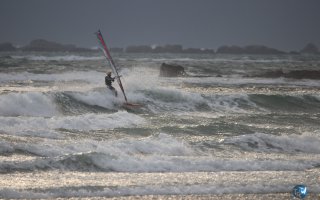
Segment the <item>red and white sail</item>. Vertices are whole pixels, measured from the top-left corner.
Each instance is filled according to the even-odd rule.
[[[125,100],[127,103],[127,98],[125,94],[124,89],[121,82],[120,77],[118,73],[117,69],[109,51],[105,42],[102,35],[100,30],[99,30],[95,33],[96,35],[100,45],[100,48],[103,52],[105,56],[109,63],[113,73],[115,76],[123,94]]]

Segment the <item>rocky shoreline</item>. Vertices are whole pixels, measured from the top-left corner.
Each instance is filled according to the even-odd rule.
[[[299,54],[320,54],[318,47],[314,43],[309,43],[303,48],[299,51],[292,51],[288,52],[282,51],[262,45],[250,45],[243,47],[232,45],[230,46],[224,45],[218,48],[216,51],[212,49],[198,48],[185,48],[181,45],[173,45],[155,46],[141,45],[129,46],[125,48],[110,48],[111,52],[128,53],[175,53],[198,54],[247,54],[264,55]],[[78,47],[72,44],[62,44],[55,42],[49,41],[42,39],[37,39],[32,41],[27,45],[21,47],[17,47],[12,44],[8,42],[0,43],[0,52],[9,51],[30,51],[53,52],[93,52],[99,49],[86,48]]]

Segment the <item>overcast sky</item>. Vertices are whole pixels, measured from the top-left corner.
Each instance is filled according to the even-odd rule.
[[[300,50],[310,41],[320,46],[320,0],[0,0],[0,43],[9,42],[19,45],[28,44],[31,40],[40,38],[66,44],[75,44],[82,47],[92,47],[97,45],[93,33],[100,28],[106,40],[110,47],[125,47],[129,45],[145,44],[149,45],[180,44],[185,47],[210,48],[215,49],[222,45],[237,45],[262,44],[282,50]]]

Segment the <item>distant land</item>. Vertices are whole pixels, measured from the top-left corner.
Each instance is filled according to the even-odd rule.
[[[219,47],[216,51],[212,49],[194,48],[183,48],[183,46],[178,44],[159,46],[137,45],[133,46],[129,46],[125,48],[112,48],[109,50],[113,52],[138,53],[179,53],[202,54],[258,54],[262,55],[281,54],[320,54],[318,47],[312,43],[308,43],[305,47],[300,50],[296,51],[292,51],[288,52],[282,51],[262,45],[250,45],[242,47],[234,45],[228,46],[226,45]],[[28,52],[32,51],[51,52],[94,52],[98,49],[82,48],[72,44],[62,44],[55,42],[49,41],[42,39],[37,39],[32,41],[27,45],[20,47],[16,47],[11,43],[8,42],[0,44],[0,52],[7,51],[19,51]]]
[[[68,44],[67,45],[49,41],[42,39],[32,40],[28,45],[21,47],[16,47],[10,43],[9,42],[0,44],[0,51],[35,51],[54,52],[79,52],[92,51],[92,49],[84,48],[77,47],[76,45]]]

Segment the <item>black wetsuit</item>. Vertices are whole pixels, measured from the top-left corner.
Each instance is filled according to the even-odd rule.
[[[110,87],[113,88],[112,85],[112,81],[113,83],[115,78],[113,78],[110,76],[105,76],[105,83],[108,87],[109,89]]]
[[[110,90],[114,91],[116,96],[117,96],[117,92],[113,86],[112,85],[112,81],[113,83],[115,78],[113,78],[110,76],[105,76],[105,83]]]

